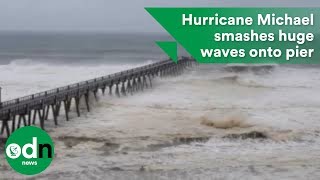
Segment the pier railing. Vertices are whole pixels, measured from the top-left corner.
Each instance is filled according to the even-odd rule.
[[[44,129],[45,120],[48,120],[50,108],[52,113],[55,125],[59,125],[57,119],[60,113],[61,104],[63,104],[67,121],[69,119],[69,113],[72,100],[74,100],[78,116],[80,116],[80,112],[79,107],[80,99],[84,97],[88,111],[90,111],[89,102],[89,94],[93,94],[97,100],[97,93],[100,89],[104,95],[107,88],[111,96],[114,92],[118,96],[132,94],[135,92],[152,86],[152,79],[156,76],[164,76],[177,75],[181,74],[186,67],[191,66],[196,62],[190,58],[183,57],[176,64],[169,60],[159,62],[108,75],[72,84],[65,86],[34,94],[18,98],[0,103],[0,122],[2,121],[0,134],[3,135],[5,129],[7,136],[21,126],[21,122],[25,127],[36,123],[38,119],[40,123],[40,127]],[[9,126],[9,122],[11,122],[11,127]]]

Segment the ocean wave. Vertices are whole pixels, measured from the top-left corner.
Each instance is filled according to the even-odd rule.
[[[221,82],[225,83],[234,84],[241,86],[243,86],[251,88],[276,88],[272,86],[268,86],[261,83],[257,82],[257,79],[251,78],[246,77],[238,75],[226,75],[228,76],[224,76],[214,79],[213,81],[217,82]]]
[[[249,72],[253,72],[259,74],[264,74],[269,73],[277,67],[279,65],[273,64],[258,64],[254,65],[248,64],[232,64],[224,67],[225,70],[229,72],[240,73]]]
[[[14,66],[12,67],[19,66],[29,66],[37,64],[38,64],[40,63],[31,59],[25,58],[23,59],[17,59],[10,61],[11,62],[7,65],[2,65],[5,66]]]
[[[149,60],[142,62],[131,63],[125,62],[126,63],[121,62],[114,64],[108,64],[94,63],[89,65],[87,64],[57,64],[49,63],[46,61],[40,61],[32,59],[15,59],[8,64],[0,65],[0,81],[3,91],[3,100],[6,100],[18,97],[51,89],[86,80],[108,75],[114,73],[149,64],[155,61]]]
[[[237,113],[233,114],[232,114],[222,117],[217,117],[216,114],[207,114],[201,117],[200,116],[201,122],[201,124],[207,126],[216,128],[221,129],[227,129],[239,127],[240,128],[247,128],[253,126],[253,125],[247,122],[247,118],[243,114]]]

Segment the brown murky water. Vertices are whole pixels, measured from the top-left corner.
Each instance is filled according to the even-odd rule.
[[[42,174],[34,177],[38,179],[152,179],[317,179],[320,175],[320,129],[319,119],[320,115],[320,98],[318,94],[320,87],[320,70],[311,68],[304,69],[285,67],[277,67],[272,71],[258,68],[253,71],[230,72],[213,66],[200,66],[200,67],[180,77],[157,80],[154,88],[131,96],[119,98],[106,96],[100,98],[99,102],[92,102],[94,109],[77,119],[75,111],[70,122],[62,120],[58,128],[53,127],[53,123],[48,125],[48,129],[55,142],[56,156],[51,166]],[[12,171],[1,154],[0,159],[0,170],[1,178],[26,178]]]

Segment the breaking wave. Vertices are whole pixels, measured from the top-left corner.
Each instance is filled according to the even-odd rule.
[[[239,113],[235,113],[233,114],[220,117],[215,114],[208,114],[200,118],[201,120],[201,124],[204,125],[216,128],[223,129],[227,129],[239,127],[240,128],[247,128],[252,126],[251,124],[247,122],[246,117],[245,115]]]
[[[226,83],[240,85],[238,86],[243,86],[251,88],[275,88],[272,86],[268,86],[258,82],[253,78],[249,78],[244,76],[238,75],[226,75],[228,76],[219,77],[221,78],[214,79],[214,81]]]
[[[98,63],[90,65],[86,64],[56,64],[53,62],[41,61],[30,59],[17,59],[12,61],[8,64],[0,65],[0,83],[3,89],[3,100],[7,100],[26,95],[43,91],[73,83],[107,75],[132,68],[149,64],[155,61],[148,60],[144,62],[132,64],[128,63],[106,64],[100,64]]]
[[[279,65],[273,64],[260,64],[256,65],[244,64],[232,64],[224,67],[225,70],[229,72],[241,73],[246,72],[253,72],[259,74],[264,74],[269,73],[277,67]]]

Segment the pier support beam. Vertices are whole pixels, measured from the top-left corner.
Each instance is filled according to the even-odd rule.
[[[101,89],[103,95],[105,95],[106,85],[104,85]]]
[[[119,83],[117,83],[116,86],[115,92],[118,97],[120,97],[119,87]]]
[[[50,105],[49,105],[44,108],[46,108],[45,119],[46,120],[48,120],[49,116]]]
[[[136,89],[143,91],[142,81],[141,80],[141,76],[139,76],[138,78],[137,85],[138,83],[138,88]]]
[[[85,101],[88,113],[89,111],[90,113],[89,99],[89,91],[86,92],[88,93],[85,93],[84,97],[85,95]]]
[[[10,134],[10,129],[8,124],[8,120],[3,120],[2,123],[1,131],[1,135],[3,135],[4,131],[5,129],[6,131],[7,137],[9,137],[11,133]]]
[[[133,95],[133,91],[131,83],[132,79],[131,76],[128,80],[127,85],[127,93],[131,93],[129,94]]]
[[[112,95],[112,91],[113,85],[112,83],[109,87],[109,95]]]
[[[28,126],[32,125],[31,124],[32,114],[32,110],[29,110],[28,108]]]
[[[75,100],[76,109],[78,117],[80,117],[80,106],[79,108],[80,104],[80,98],[82,97],[78,96],[74,98]]]
[[[98,88],[94,90],[93,93],[96,101],[98,101],[97,92],[98,92]]]
[[[11,131],[14,132],[15,131],[15,127],[16,115],[12,115],[12,126]]]
[[[152,75],[148,74],[149,84],[152,89],[152,81],[151,76]]]
[[[64,100],[64,108],[65,112],[66,120],[69,121],[69,113],[71,104],[71,100],[67,98],[68,99]]]
[[[18,126],[19,129],[20,127],[22,119],[25,127],[26,125],[27,127],[27,123],[25,115],[19,115]]]
[[[132,92],[136,92],[137,90],[137,86],[136,77],[133,77],[132,90]]]
[[[125,96],[126,96],[125,83],[125,81],[122,82],[121,90],[121,94]]]

